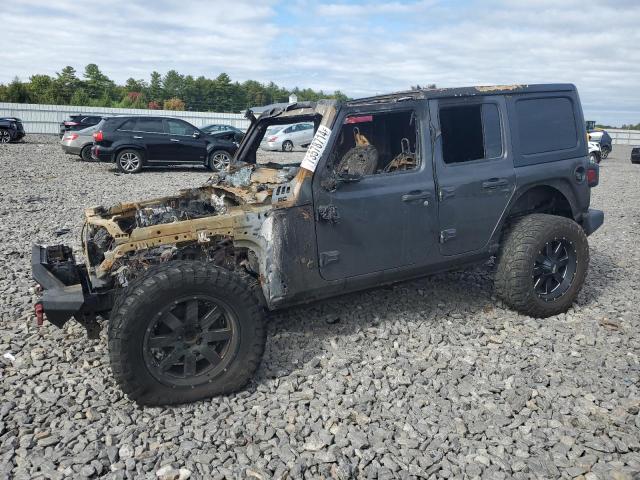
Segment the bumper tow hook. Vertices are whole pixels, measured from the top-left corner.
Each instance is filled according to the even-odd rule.
[[[43,325],[44,321],[44,308],[42,304],[43,303],[36,303],[34,307],[36,319],[36,324],[39,328]]]

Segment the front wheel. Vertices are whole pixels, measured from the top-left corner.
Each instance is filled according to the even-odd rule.
[[[183,403],[235,391],[245,385],[258,366],[264,349],[265,331],[262,310],[251,288],[242,277],[221,268],[195,261],[175,261],[152,271],[133,285],[117,300],[112,313],[108,331],[110,361],[116,381],[128,396],[141,405],[157,405]]]
[[[539,318],[544,318],[564,312],[571,306],[583,285],[589,265],[589,248],[586,236],[582,228],[575,222],[568,218],[544,214],[533,214],[524,217],[511,226],[505,236],[498,258],[498,264],[495,281],[496,292],[509,306],[522,313]]]
[[[127,149],[118,153],[116,160],[117,168],[123,173],[137,173],[141,171],[143,166],[142,155],[138,150]]]
[[[591,152],[589,156],[589,161],[592,163],[600,164],[600,155],[594,152]]]
[[[603,147],[602,149],[602,153],[601,155],[602,159],[607,159],[608,156],[611,151],[611,148],[609,147]]]
[[[11,140],[11,136],[9,131],[5,129],[0,129],[0,143],[9,143]]]

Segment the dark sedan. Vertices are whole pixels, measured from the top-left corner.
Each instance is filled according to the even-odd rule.
[[[13,141],[17,141],[21,139],[25,136],[25,133],[22,122],[19,118],[13,117],[0,117],[0,143],[8,143]]]
[[[631,153],[631,163],[638,164],[640,164],[640,147],[633,147]]]
[[[89,114],[71,114],[68,119],[59,124],[59,137],[62,138],[67,131],[78,131],[98,124],[103,119],[103,115]]]

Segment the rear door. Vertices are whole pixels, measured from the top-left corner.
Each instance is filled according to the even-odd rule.
[[[435,157],[436,183],[440,232],[439,240],[440,250],[443,255],[455,255],[477,251],[486,246],[515,189],[515,173],[510,145],[508,141],[509,133],[504,98],[499,96],[488,96],[459,99],[442,99],[429,101],[431,116],[436,128]]]
[[[166,154],[169,159],[178,163],[203,163],[206,159],[206,147],[207,143],[204,135],[196,137],[193,134],[200,133],[194,126],[184,121],[177,119],[164,119],[164,130],[168,137],[168,144],[166,148]]]
[[[163,126],[161,118],[147,117],[139,117],[136,121],[136,129],[133,133],[132,137],[134,141],[143,145],[146,152],[146,160],[152,162],[157,162],[165,159],[165,148],[167,144],[167,135],[164,134]]]

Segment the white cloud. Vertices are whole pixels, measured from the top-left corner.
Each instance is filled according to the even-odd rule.
[[[223,71],[240,81],[250,78],[265,82],[271,80],[288,87],[310,87],[327,91],[339,89],[353,96],[371,95],[431,83],[446,86],[513,83],[568,82],[577,84],[588,118],[617,123],[640,122],[640,4],[635,0],[568,1],[544,0],[510,2],[495,0],[462,3],[441,1],[333,2],[320,4],[310,0],[254,3],[248,0],[176,2],[165,0],[155,2],[99,1],[84,5],[74,1],[26,0],[4,4],[0,16],[4,37],[18,39],[18,48],[0,50],[0,82],[41,72],[53,74],[69,63],[80,70],[88,63],[97,63],[110,77],[123,82],[127,77],[146,78],[153,69],[162,72],[174,68],[184,74],[214,76]]]

